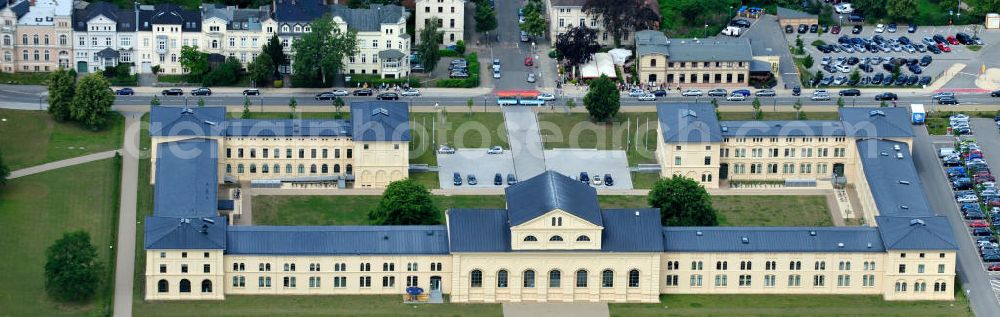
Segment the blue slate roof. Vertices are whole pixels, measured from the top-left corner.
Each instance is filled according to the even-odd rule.
[[[645,208],[643,209],[605,209],[601,212],[603,219],[604,229],[602,233],[602,251],[607,252],[663,252],[663,241],[660,237],[662,230],[660,211],[656,208]]]
[[[355,141],[410,141],[409,117],[409,110],[406,102],[390,101],[364,101],[351,103],[351,118],[353,130],[352,134]]]
[[[144,249],[226,249],[226,231],[227,225],[225,217],[183,218],[147,216],[144,225]]]
[[[226,129],[225,136],[254,136],[258,137],[277,136],[351,136],[352,128],[349,121],[345,120],[306,119],[278,120],[239,119],[231,119],[224,124]]]
[[[766,136],[797,137],[824,136],[845,136],[842,121],[799,120],[794,121],[719,121],[722,137],[743,137]]]
[[[664,103],[657,106],[658,119],[664,142],[669,143],[680,143],[689,142],[693,143],[710,142],[721,142],[722,138],[718,120],[713,106],[708,103]]]
[[[662,227],[663,251],[670,252],[885,252],[881,237],[877,229],[869,227]]]
[[[347,254],[351,255],[362,254],[374,255],[385,254],[447,254],[449,249],[447,231],[444,225],[430,226],[230,226],[227,235],[227,254],[282,255],[330,255]]]
[[[17,18],[20,19],[29,12],[30,8],[30,1],[26,0],[22,0],[17,2],[12,5],[9,5],[10,10],[14,13]]]
[[[909,112],[906,108],[891,108],[887,107],[885,108],[840,108],[839,111],[847,135],[862,138],[880,138],[903,137],[914,137]]]
[[[165,217],[209,217],[217,215],[218,201],[218,145],[215,140],[207,139],[191,139],[179,141],[159,143],[157,151],[156,170],[156,182],[154,190],[154,215]]]
[[[350,29],[360,31],[381,31],[381,24],[395,24],[406,14],[403,7],[395,5],[372,5],[368,8],[352,8],[342,5],[331,5],[329,9],[332,16],[341,17]]]
[[[281,22],[303,22],[308,23],[324,15],[328,11],[322,0],[276,0],[274,13],[276,21]]]
[[[927,197],[913,162],[911,153],[906,143],[876,139],[865,139],[856,142],[860,160],[865,172],[865,177],[880,215],[887,216],[901,216],[908,217],[931,216],[935,214],[926,198]],[[894,150],[897,145],[900,151]]]
[[[447,217],[451,252],[511,252],[510,234],[507,209],[450,209],[446,211]]]
[[[202,20],[200,10],[187,10],[173,3],[163,3],[152,6],[152,10],[148,10],[149,6],[141,6],[137,23],[139,31],[151,31],[154,24],[180,25],[182,32],[200,32]]]
[[[601,211],[597,198],[596,190],[588,185],[553,171],[549,170],[539,175],[505,188],[505,197],[511,226],[516,226],[536,218],[555,209],[560,209],[598,226],[603,226]]]
[[[150,125],[149,130],[151,136],[221,136],[225,130],[224,122],[226,119],[226,111],[224,107],[210,107],[188,108],[172,107],[152,106],[150,114]]]
[[[119,32],[135,31],[135,15],[133,11],[120,9],[114,4],[106,2],[95,2],[90,4],[84,9],[74,11],[72,18],[74,31],[87,32],[87,22],[96,17],[102,15],[113,21],[115,21]]]
[[[947,218],[943,216],[915,217],[903,217],[879,216],[876,219],[886,249],[891,250],[954,250],[958,248],[954,235]]]

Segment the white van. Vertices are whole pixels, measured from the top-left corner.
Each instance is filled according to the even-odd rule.
[[[944,158],[942,157],[947,157],[949,156],[958,154],[958,152],[953,148],[941,148],[939,151],[939,157]]]

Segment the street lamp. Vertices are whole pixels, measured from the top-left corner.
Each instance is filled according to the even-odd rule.
[[[707,29],[709,25],[707,24],[705,24],[704,27],[704,33],[705,33],[704,37],[707,38]]]
[[[837,25],[840,25],[842,28],[843,22],[842,24],[843,17],[842,15],[838,15],[839,20],[839,24]]]

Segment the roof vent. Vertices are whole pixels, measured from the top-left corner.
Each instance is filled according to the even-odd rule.
[[[213,224],[216,222],[212,219],[205,217],[201,219],[203,220],[202,221],[206,223]]]
[[[703,232],[701,231],[696,231],[696,235],[699,236],[703,236]]]
[[[837,242],[837,247],[840,248],[844,248],[845,244],[841,242],[839,242],[838,244]]]
[[[867,243],[867,248],[869,248],[869,249],[873,247],[872,244],[873,243]]]
[[[896,158],[899,159],[903,159],[904,157],[902,153],[896,153]]]
[[[193,114],[194,112],[195,111],[191,108],[183,108],[181,112],[181,114]]]
[[[912,219],[910,222],[910,226],[921,225],[919,226],[924,226],[925,224],[924,220],[920,219]]]
[[[387,109],[379,107],[380,108],[373,109],[372,114],[372,116],[381,115],[387,116],[389,115],[389,111]]]
[[[639,211],[635,211],[635,213],[634,213],[636,217],[640,216],[640,212]]]
[[[900,184],[907,185],[908,185],[912,184],[908,181],[901,180],[897,182]]]
[[[722,126],[721,129],[722,132],[728,132],[729,130],[728,126]]]
[[[817,232],[815,231],[809,231],[809,235],[812,236],[816,236],[817,234]]]
[[[744,236],[742,237],[741,238],[741,242],[744,244],[749,244],[749,240],[748,237]]]
[[[217,125],[217,122],[206,120],[203,122],[208,125],[215,126],[213,125]]]
[[[881,154],[879,155],[884,156],[888,156],[888,153],[883,151],[879,153]]]
[[[908,210],[909,209],[908,205],[900,205],[900,207],[899,208],[904,210]]]
[[[893,149],[896,151],[901,151],[901,147],[897,144],[898,145],[893,145]]]
[[[869,117],[881,116],[884,117],[885,115],[885,113],[881,110],[871,110],[873,111],[869,111]]]

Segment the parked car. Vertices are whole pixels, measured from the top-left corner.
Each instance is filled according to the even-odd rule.
[[[749,90],[745,89],[737,89],[739,90],[735,90],[730,94],[738,94],[748,97],[752,94],[751,93]]]
[[[400,94],[403,96],[420,96],[420,91],[416,89],[411,89],[413,88],[405,90]]]
[[[194,89],[191,91],[191,95],[196,96],[210,96],[212,93],[210,89],[205,87],[201,87],[199,88]]]
[[[830,33],[833,34],[840,34],[841,30],[841,26],[837,25],[834,25],[831,29]],[[785,32],[788,33],[792,33],[790,32]]]
[[[462,177],[461,177],[460,173],[456,172],[454,173],[453,174],[453,184],[454,186],[458,186],[462,185],[463,181]]]
[[[467,177],[466,181],[468,185],[477,185],[478,183],[477,177],[473,174],[468,174]]]
[[[501,174],[502,173],[495,173],[494,179],[493,181],[494,185],[500,186],[498,185],[503,185],[503,178]]]
[[[532,83],[536,82],[536,78],[534,73],[529,73],[527,76],[527,82]]]
[[[533,66],[533,61],[532,57],[528,56],[530,57],[525,57],[524,61],[524,65],[527,66]]]
[[[864,28],[860,25],[856,25],[852,27],[852,34],[858,34],[862,33],[863,29]]]
[[[378,100],[397,100],[399,99],[399,95],[395,93],[391,92],[387,92],[385,93],[381,93],[375,98]]]
[[[860,96],[861,93],[860,90],[856,89],[846,89],[838,92],[839,95],[842,96]]]
[[[513,173],[508,173],[507,176],[507,185],[513,185],[517,183],[518,181],[516,177]]]
[[[794,33],[794,27],[791,25],[786,25],[784,29],[785,31],[785,33]]]
[[[438,149],[437,153],[442,154],[453,154],[456,152],[455,148],[453,148],[447,145],[443,145]]]
[[[261,94],[260,90],[255,88],[250,88],[252,89],[246,89],[243,91],[243,95],[248,96],[257,96]]]
[[[614,185],[614,181],[611,174],[605,174],[604,177],[604,185],[607,186],[612,186]]]
[[[555,100],[556,98],[553,94],[547,93],[542,93],[537,96],[537,98],[538,100],[549,101]]]
[[[578,181],[579,181],[585,184],[589,184],[590,180],[589,176],[587,172],[582,172],[579,174]]]
[[[776,96],[775,90],[771,89],[763,89],[755,92],[755,96],[768,97],[772,97]]]
[[[601,175],[598,173],[594,173],[592,179],[591,184],[595,186],[598,186],[603,184],[603,180]]]
[[[118,95],[134,95],[134,90],[131,88],[129,88],[125,87],[127,88],[122,88],[115,91],[115,94]]]
[[[703,94],[704,93],[700,90],[696,89],[687,89],[689,90],[685,90],[680,94],[683,96],[702,96]],[[1000,90],[999,90],[995,92],[999,94],[997,95],[1000,96]]]
[[[917,31],[918,27],[917,25],[913,23],[909,23],[908,25],[907,32],[910,33],[914,33]]]
[[[352,91],[352,95],[357,96],[371,96],[373,95],[373,91],[374,90],[365,88],[366,89],[359,89]]]
[[[874,32],[877,33],[883,33],[885,30],[885,25],[883,24],[877,24],[875,27]]]
[[[719,88],[715,88],[717,89],[712,89],[707,92],[708,96],[717,97],[723,97],[727,95],[727,90]]]
[[[182,89],[178,88],[170,88],[172,89],[168,89],[162,90],[161,94],[165,96],[172,95],[178,95],[176,96],[182,95],[184,94]]]
[[[503,148],[500,146],[494,146],[487,150],[487,154],[502,154],[503,152]]]
[[[800,24],[798,27],[798,33],[802,34],[807,32],[808,30],[808,25],[804,24]]]

